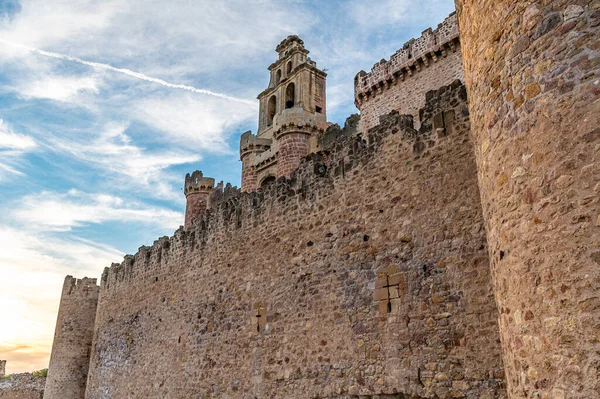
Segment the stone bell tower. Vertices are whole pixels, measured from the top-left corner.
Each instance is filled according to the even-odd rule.
[[[316,149],[316,135],[326,129],[326,73],[318,69],[315,62],[307,56],[309,51],[304,48],[304,43],[298,36],[292,35],[281,42],[276,49],[279,55],[278,60],[269,66],[270,76],[269,87],[258,95],[260,105],[258,131],[256,135],[247,132],[241,137],[240,154],[243,165],[242,178],[242,191],[255,191],[268,181],[284,176],[289,176],[298,166],[300,159]]]

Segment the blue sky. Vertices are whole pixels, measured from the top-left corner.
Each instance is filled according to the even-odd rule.
[[[256,130],[258,105],[254,98],[266,87],[269,78],[267,67],[276,59],[275,46],[289,34],[299,34],[319,67],[327,70],[328,120],[342,124],[347,116],[356,112],[353,102],[353,77],[361,68],[368,71],[375,62],[391,56],[404,42],[443,20],[454,8],[453,0],[311,1],[242,0],[226,1],[140,0],[0,0],[0,305],[0,359],[8,359],[9,373],[47,367],[62,283],[65,275],[99,277],[104,267],[162,236],[172,234],[182,222],[185,203],[182,191],[184,174],[197,169],[216,179],[240,185],[239,135],[246,130]],[[239,101],[174,88],[115,71],[41,54],[32,48],[141,73],[174,84],[182,84],[243,100]]]

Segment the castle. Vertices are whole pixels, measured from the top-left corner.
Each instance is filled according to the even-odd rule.
[[[105,269],[100,280],[65,278],[44,398],[387,398],[600,398],[600,166],[600,4],[596,1],[539,1],[456,0],[457,12],[441,24],[355,78],[355,102],[362,116],[349,118],[344,128],[326,123],[325,73],[317,68],[298,36],[289,36],[276,48],[280,58],[270,66],[270,84],[260,95],[258,133],[245,132],[241,137],[242,188],[224,186],[198,171],[185,177],[186,214],[183,228]]]

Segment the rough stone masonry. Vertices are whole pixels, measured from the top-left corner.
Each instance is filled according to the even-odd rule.
[[[459,15],[467,86],[469,90],[478,173],[500,324],[509,395],[515,398],[600,398],[600,14],[600,1],[530,1],[466,0],[456,2]]]
[[[215,189],[209,200],[213,207],[198,217],[194,226],[158,241],[106,270],[102,277],[86,398],[158,397],[335,398],[375,396],[503,398],[505,394],[496,311],[491,283],[474,157],[470,143],[470,125],[464,85],[457,83],[428,94],[419,130],[414,130],[412,117],[393,113],[369,133],[368,146],[350,136],[334,142],[329,150],[305,158],[289,180],[274,181],[261,192],[242,193],[230,187]],[[436,125],[439,114],[446,118],[446,128]]]
[[[240,190],[207,180],[198,172],[186,179],[194,193],[184,227],[104,270],[99,288],[90,282],[86,306],[79,306],[76,295],[62,301],[45,398],[65,398],[64,392],[47,390],[60,382],[70,398],[86,398],[462,398],[600,398],[600,173],[598,161],[600,150],[600,2],[585,0],[456,0],[460,37],[456,36],[449,19],[355,81],[355,100],[365,111],[366,122],[350,118],[343,129],[335,125],[303,133],[319,146],[305,157],[287,153],[248,133],[242,137],[241,158],[250,150],[262,153],[244,164],[247,184]],[[465,87],[459,79],[440,88],[409,81],[438,67],[458,74],[452,55],[463,55]],[[271,179],[247,167],[275,160],[287,170]],[[295,92],[287,84],[273,87],[296,105]],[[305,55],[299,37],[283,41]],[[285,126],[290,132],[308,127],[299,120]],[[401,91],[415,86],[415,98]],[[268,124],[271,112],[259,117]]]

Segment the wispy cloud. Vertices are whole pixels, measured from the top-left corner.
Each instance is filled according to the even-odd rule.
[[[62,60],[70,61],[95,68],[102,69],[124,74],[142,80],[158,84],[169,88],[180,89],[202,94],[213,96],[240,103],[252,106],[256,106],[256,101],[246,100],[204,89],[200,89],[187,85],[170,83],[161,79],[148,76],[141,73],[132,71],[124,68],[117,68],[108,64],[88,61],[68,55],[51,52],[32,47],[17,43],[13,43],[0,38],[0,43],[42,55]]]
[[[37,147],[37,144],[32,137],[14,132],[10,126],[0,118],[0,181],[8,177],[8,175],[18,175],[23,177],[24,173],[18,169],[21,165],[21,160],[25,153],[32,150]]]
[[[66,102],[75,100],[78,93],[84,91],[97,94],[99,91],[98,79],[88,76],[83,77],[71,76],[47,76],[40,79],[24,83],[19,89],[19,93],[26,98],[42,98]]]
[[[33,225],[42,230],[67,231],[74,227],[79,227],[92,223],[97,224],[109,221],[117,221],[121,223],[131,223],[148,224],[160,227],[164,229],[176,229],[181,223],[183,216],[180,212],[173,211],[165,208],[150,206],[143,203],[129,201],[125,202],[122,198],[107,194],[90,194],[73,189],[65,193],[59,193],[44,191],[38,194],[25,196],[19,200],[20,205],[13,213],[16,218],[23,223]]]
[[[141,195],[181,201],[181,193],[174,190],[174,184],[180,185],[181,178],[167,173],[167,169],[176,165],[198,162],[202,159],[198,153],[182,147],[161,148],[160,151],[147,149],[134,143],[132,139],[127,135],[128,123],[119,123],[111,122],[98,131],[93,130],[85,133],[55,134],[47,138],[46,145],[56,152],[66,154],[70,157],[84,162],[88,165],[98,168],[100,173],[108,179],[113,189],[124,185],[130,188],[135,188]],[[188,115],[184,111],[181,115]]]
[[[220,99],[200,99],[186,95],[171,94],[160,97],[149,97],[134,104],[131,110],[131,116],[139,121],[167,134],[164,140],[186,147],[191,146],[199,151],[207,152],[228,153],[226,140],[229,136],[240,134],[240,131],[231,130],[241,124],[250,122],[257,118],[258,107],[239,106]]]

